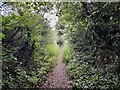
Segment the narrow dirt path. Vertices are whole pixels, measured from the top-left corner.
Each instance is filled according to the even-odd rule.
[[[44,88],[72,88],[72,82],[68,77],[67,73],[66,72],[66,68],[64,63],[62,59],[62,54],[61,52],[57,59],[57,64],[54,68],[52,72],[49,76],[47,80],[46,80],[42,86]]]

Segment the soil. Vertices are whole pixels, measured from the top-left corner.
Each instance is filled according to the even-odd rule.
[[[62,54],[61,52],[57,59],[57,64],[53,69],[53,70],[49,75],[46,81],[42,84],[42,88],[72,88],[72,83],[73,83],[68,77],[67,72],[66,74],[66,69],[65,64],[62,59]]]

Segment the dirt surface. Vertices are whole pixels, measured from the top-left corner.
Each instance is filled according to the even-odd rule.
[[[52,72],[53,73],[50,73],[49,77],[47,79],[42,85],[43,88],[72,88],[72,82],[68,77],[67,72],[66,74],[66,69],[65,64],[62,59],[62,53],[58,56],[57,60],[57,64],[54,68]]]

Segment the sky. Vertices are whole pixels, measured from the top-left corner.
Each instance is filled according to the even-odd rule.
[[[51,28],[53,29],[51,30],[55,30],[55,26],[57,21],[58,21],[58,16],[56,16],[57,11],[58,12],[56,8],[55,9],[55,4],[53,7],[53,10],[49,11],[51,12],[45,13],[44,18],[48,18],[46,19],[51,23],[49,23]]]

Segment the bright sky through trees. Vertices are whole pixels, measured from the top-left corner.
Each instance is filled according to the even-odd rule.
[[[51,30],[55,30],[55,26],[57,21],[58,21],[58,16],[56,16],[57,11],[58,12],[55,5],[53,6],[53,10],[49,11],[51,12],[45,13],[44,18],[48,18],[46,19],[51,23],[49,23],[51,28],[53,29]]]

